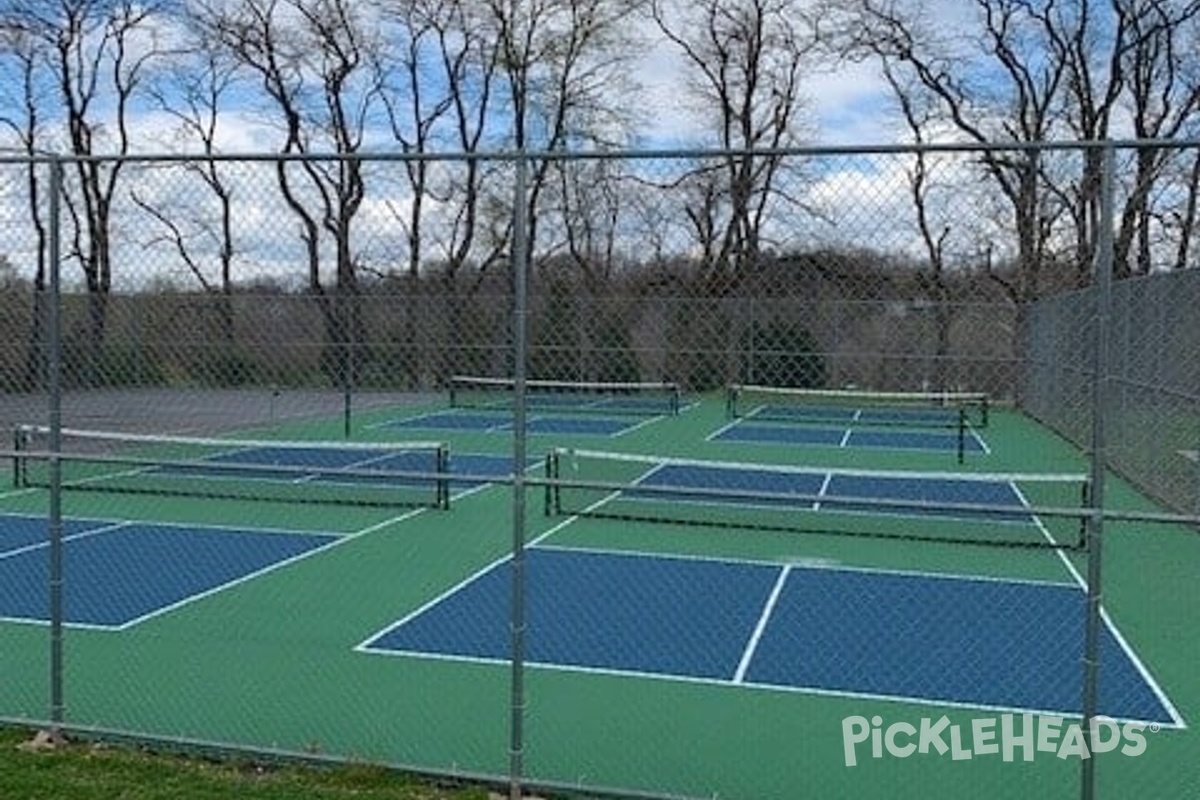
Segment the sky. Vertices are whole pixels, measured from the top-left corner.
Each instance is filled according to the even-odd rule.
[[[807,72],[801,89],[806,105],[805,143],[843,146],[889,144],[897,141],[898,131],[887,88],[870,61]],[[675,46],[661,38],[640,49],[641,57],[634,71],[642,87],[636,100],[646,126],[638,141],[669,147],[682,142],[694,147],[699,123],[685,97],[686,73]],[[868,219],[898,219],[905,206],[903,163],[895,159],[873,163],[830,160],[815,191],[829,207],[829,218],[852,220],[854,215],[838,207],[840,203],[854,203],[853,213],[866,213]],[[294,263],[282,241],[295,242],[293,225],[253,225],[254,221],[271,217],[277,200],[271,174],[252,166],[239,179],[238,197],[243,204],[236,220],[242,230],[240,241],[248,256],[266,268],[266,262],[280,261],[280,269],[293,270]],[[273,125],[265,124],[251,107],[237,106],[221,113],[220,148],[225,153],[270,153],[279,149],[279,132]],[[395,212],[403,213],[405,200],[374,187],[358,229],[365,247],[374,253],[397,253],[402,235]],[[144,110],[130,122],[141,152],[164,153],[178,148],[162,136],[175,125],[164,113]],[[153,170],[145,170],[136,178],[141,196],[167,207],[186,208],[192,187],[159,183]],[[852,241],[858,236],[853,224],[843,223],[845,228],[826,232]],[[143,226],[134,232],[143,247],[155,231]],[[129,257],[141,260],[147,256],[134,251]],[[944,4],[962,0],[935,0]]]
[[[909,139],[897,116],[891,92],[874,60],[851,63],[826,64],[819,59],[803,77],[801,92],[805,101],[805,112],[813,127],[804,138],[806,144],[839,146],[892,144]],[[643,101],[652,110],[648,138],[671,140],[676,132],[696,125],[685,106],[682,89],[686,81],[677,48],[652,31],[646,30],[647,41],[637,66],[638,76],[645,86]],[[923,8],[922,18],[935,26],[934,34],[947,43],[954,38],[960,47],[966,39],[963,35],[977,24],[978,9],[971,0],[909,0],[908,5]],[[799,0],[802,5],[816,3]]]
[[[820,200],[809,229],[801,229],[794,218],[786,220],[793,236],[808,247],[814,242],[868,242],[919,255],[923,243],[913,234],[913,205],[908,181],[912,156],[836,156],[819,159],[797,159],[806,171],[805,199]],[[874,61],[866,60],[829,67],[816,63],[805,72],[801,86],[805,116],[800,141],[805,144],[844,147],[889,145],[908,140],[909,133],[899,120],[891,94]],[[642,116],[637,146],[649,149],[691,148],[713,140],[696,134],[706,127],[686,98],[687,70],[675,46],[649,28],[632,76],[642,85],[635,96],[619,98]],[[255,262],[295,273],[295,220],[279,212],[278,188],[268,170],[246,167],[238,182],[240,240]],[[373,181],[359,230],[370,257],[402,262],[404,210],[408,202],[397,170],[391,169],[386,187]],[[282,140],[277,125],[263,119],[245,92],[222,112],[218,145],[222,153],[267,155],[278,151]],[[32,234],[22,223],[28,218],[28,202],[19,170],[0,182],[0,220],[12,223],[0,241],[0,253],[29,264]],[[950,46],[967,46],[978,5],[972,0],[897,0],[922,5],[932,32]],[[129,122],[141,153],[179,152],[180,146],[166,136],[176,125],[165,113],[142,108]],[[129,181],[144,198],[183,208],[208,194],[202,186],[154,184],[163,170],[144,169]],[[948,154],[937,178],[945,187],[953,186],[962,209],[964,192],[983,192],[976,174]],[[969,259],[992,237],[985,224],[963,220],[960,212],[950,243]],[[145,260],[154,237],[162,248],[162,233],[141,223],[131,226],[131,258]],[[396,153],[399,146],[384,132],[365,151]],[[658,164],[661,179],[688,165],[678,160]],[[285,224],[252,225],[256,221],[282,218]],[[974,207],[986,210],[987,198],[977,198]]]
[[[823,67],[818,60],[803,77],[800,90],[806,105],[802,141],[819,144],[887,144],[898,139],[887,88],[872,61]],[[690,134],[702,127],[702,122],[688,106],[686,87],[690,67],[686,67],[676,45],[666,40],[649,19],[636,22],[643,38],[632,76],[642,86],[632,106],[642,112],[638,142],[695,145],[697,138]],[[257,122],[252,110],[243,103],[225,110],[221,134],[223,149],[228,152],[272,151],[279,145],[276,131]],[[142,152],[174,150],[162,137],[166,116],[142,109],[140,118],[131,120],[135,130],[148,132],[137,149]],[[963,18],[964,0],[922,0],[927,4],[939,7],[939,19]],[[169,40],[183,35],[170,28],[163,33]],[[237,102],[237,95],[226,93],[226,102]],[[816,0],[795,0],[802,5]]]
[[[873,63],[858,63],[808,73],[801,88],[806,104],[806,113],[813,119],[812,144],[889,144],[895,142],[897,133],[887,87]],[[678,60],[664,44],[648,52],[640,59],[637,69],[645,88],[639,102],[654,111],[647,119],[646,140],[677,141],[679,132],[694,128],[698,124],[679,90],[684,81]]]
[[[808,135],[804,139],[814,144],[878,144],[893,143],[896,135],[888,107],[888,90],[873,63],[858,63],[813,70],[805,75],[801,88],[807,117],[812,119],[814,142]],[[651,141],[678,141],[680,132],[693,129],[699,124],[688,106],[682,87],[687,83],[680,57],[668,42],[659,42],[643,50],[635,69],[644,88],[638,103],[653,112],[646,117],[645,139]]]

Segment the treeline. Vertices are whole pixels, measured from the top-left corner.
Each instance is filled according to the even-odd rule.
[[[565,263],[586,288],[633,264],[697,263],[706,287],[737,285],[778,254],[857,242],[922,262],[938,306],[953,271],[987,269],[1012,306],[1021,307],[1062,285],[1058,265],[1068,265],[1069,286],[1086,285],[1098,255],[1111,251],[1117,277],[1193,267],[1200,189],[1200,75],[1178,56],[1200,44],[1200,5],[1186,0],[1042,3],[976,0],[952,24],[931,29],[920,2],[769,0],[549,0],[533,4],[462,0],[5,0],[0,3],[0,128],[7,151],[5,252],[39,292],[47,287],[55,231],[63,273],[87,300],[80,359],[105,359],[113,295],[170,274],[194,291],[233,298],[268,260],[311,298],[326,351],[350,347],[325,367],[352,371],[370,335],[350,312],[379,277],[397,276],[418,285],[437,272],[448,287],[506,270],[521,249],[537,264]],[[804,150],[817,131],[810,97],[814,76],[856,67],[881,87],[881,130],[913,147],[884,154]],[[650,51],[678,65],[679,86],[653,90],[635,64]],[[685,152],[648,163],[638,153],[664,142]],[[236,318],[226,313],[216,339],[234,350]],[[44,348],[34,308],[25,352]],[[1118,135],[1136,140],[1109,151],[1102,142]],[[139,155],[179,154],[174,163]]]
[[[586,281],[566,263],[546,262],[533,271],[528,282],[530,375],[535,378],[580,381],[673,381],[695,392],[738,382],[808,387],[853,385],[883,389],[975,388],[1002,395],[1012,392],[1016,374],[1015,310],[1007,301],[1000,278],[980,266],[934,279],[920,264],[896,262],[865,250],[827,250],[764,259],[750,278],[718,281],[700,263],[674,262],[621,271],[602,280]],[[357,332],[353,339],[329,340],[320,301],[303,288],[290,288],[262,281],[225,295],[160,286],[110,297],[108,335],[98,357],[86,340],[89,330],[87,295],[76,293],[62,297],[62,367],[66,386],[313,386],[403,390],[441,390],[454,374],[512,375],[514,294],[508,273],[473,269],[450,279],[434,270],[415,278],[378,277],[341,305],[345,331]],[[31,287],[16,281],[1,296],[0,328],[14,341],[22,340],[31,324]],[[13,347],[2,364],[3,384],[9,391],[38,388],[40,374]]]

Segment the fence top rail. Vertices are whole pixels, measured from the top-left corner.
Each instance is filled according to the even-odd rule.
[[[812,145],[783,148],[740,149],[704,148],[619,148],[587,151],[496,149],[473,151],[434,151],[415,153],[365,150],[348,153],[325,152],[287,153],[255,151],[208,153],[174,153],[164,152],[92,154],[88,155],[50,152],[24,153],[0,153],[0,164],[15,165],[62,163],[103,163],[266,162],[389,161],[402,162],[429,161],[617,160],[696,159],[738,157],[805,157],[927,153],[986,153],[990,152],[1170,149],[1176,150],[1200,148],[1200,139],[1114,139],[1107,140],[990,141],[986,142],[892,143],[837,145]]]

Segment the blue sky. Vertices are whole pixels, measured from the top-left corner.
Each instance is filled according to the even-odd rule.
[[[887,88],[872,61],[809,70],[800,89],[806,102],[804,142],[843,146],[893,143],[902,138]],[[643,114],[642,142],[695,146],[700,139],[690,134],[700,127],[683,89],[687,77],[675,47],[660,38],[644,47],[634,73],[643,86],[633,101]],[[813,191],[827,209],[830,218],[844,218],[843,205],[851,203],[853,212],[874,219],[904,220],[911,212],[904,190],[904,159],[883,159],[862,170],[847,160],[824,161]],[[247,258],[268,271],[291,270],[291,256],[284,256],[276,266],[276,254],[290,252],[285,243],[295,243],[295,228],[285,216],[281,224],[254,224],[281,213],[271,177],[258,168],[230,169],[238,174],[239,244]],[[403,214],[406,201],[397,187],[373,183],[370,198],[362,210],[357,228],[367,259],[401,250],[401,232],[395,213]],[[224,153],[269,153],[277,151],[282,141],[275,123],[263,119],[257,102],[247,102],[240,91],[242,101],[222,112],[219,145]],[[142,110],[130,123],[139,152],[161,153],[180,149],[166,137],[177,123],[162,112]],[[177,207],[186,206],[197,186],[159,183],[151,170],[142,175],[129,178],[147,200]],[[824,231],[823,235],[856,239],[854,230]],[[142,227],[133,232],[133,239],[143,238],[155,232]],[[395,151],[390,142],[381,149]],[[135,256],[140,261],[147,257],[144,252]],[[9,250],[21,247],[10,241]],[[955,7],[962,13],[961,0]]]
[[[806,104],[806,122],[811,120],[817,144],[876,144],[896,142],[896,133],[888,99],[888,90],[874,62],[821,67],[807,73],[800,88]],[[688,108],[684,91],[685,73],[678,54],[669,43],[660,41],[644,49],[636,69],[644,88],[639,104],[652,111],[646,118],[648,140],[678,140],[677,132],[694,128],[698,123]]]

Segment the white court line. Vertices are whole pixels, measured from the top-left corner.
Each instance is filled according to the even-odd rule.
[[[589,546],[538,544],[537,550],[574,553],[578,552],[598,554],[713,563],[755,565],[778,567],[785,564],[791,571],[804,570],[859,573],[918,578],[1036,586],[1077,590],[1078,586],[1074,582],[1058,580],[912,569],[855,565],[831,561],[790,560],[746,557],[735,557],[686,553],[671,553],[667,554],[645,550]]]
[[[624,427],[617,431],[608,435],[609,438],[615,438],[629,434],[642,428],[669,418],[665,415],[658,415],[651,417],[645,418],[636,424]]]
[[[743,418],[736,418],[721,426],[705,437],[705,441],[717,441],[723,435],[737,427],[743,420]]]
[[[681,675],[620,668],[585,666],[547,661],[527,660],[522,663],[527,667],[567,673],[644,679],[689,685],[695,685],[796,695],[808,695],[827,698],[890,702],[934,708],[992,712],[1004,714],[1060,717],[1073,720],[1081,717],[1078,711],[1024,707],[934,698],[927,698],[839,689],[746,682],[735,684],[730,679]],[[388,657],[413,658],[437,662],[489,665],[499,667],[510,667],[510,659],[481,656],[470,656],[412,650],[379,649],[363,651]],[[1120,722],[1139,723],[1146,726],[1159,725],[1165,730],[1185,730],[1187,725],[1119,717]]]
[[[136,520],[109,520],[73,517],[63,518],[101,523],[99,527],[64,537],[63,542],[76,541],[88,537],[117,531],[138,525],[187,530],[224,530],[250,534],[334,537],[330,542],[291,557],[267,565],[260,569],[186,597],[119,624],[108,624],[77,622],[64,622],[65,627],[73,629],[107,631],[123,631],[154,618],[309,557],[329,550],[394,524],[418,516],[430,509],[416,508],[350,533],[327,531],[308,531],[277,528],[253,528],[228,525],[210,525],[181,522]],[[51,624],[49,620],[25,617],[0,617],[1,621],[44,626]],[[48,541],[0,554],[0,559],[50,546]],[[0,520],[7,516],[41,520],[46,519],[37,515],[0,513]]]
[[[1043,716],[1059,716],[1070,719],[1078,718],[1080,712],[1073,710],[1010,706],[989,703],[840,689],[746,681],[744,664],[749,664],[751,657],[745,654],[733,678],[716,678],[615,667],[590,666],[549,661],[525,660],[526,667],[570,673],[646,679],[683,684],[693,684],[845,699],[893,702],[931,707]],[[914,572],[896,570],[795,564],[783,566],[755,629],[757,635],[752,637],[756,642],[772,613],[785,581],[793,569],[844,570],[963,580],[1043,585],[1055,588],[1075,588],[1072,584],[969,575]],[[457,654],[437,651],[405,650],[368,646],[371,642],[403,624],[399,622],[379,632],[354,649],[365,654],[423,659],[434,662],[512,666],[508,658]],[[1161,704],[1173,721],[1166,723],[1122,717],[1122,722],[1139,722],[1146,725],[1161,725],[1165,729],[1186,729],[1187,725],[1169,702]],[[486,567],[466,581],[405,617],[406,622],[463,586],[507,560],[503,558]],[[643,558],[647,555],[636,551],[612,551],[618,555]],[[537,548],[570,551],[575,549],[543,545]],[[701,556],[696,560],[719,561],[723,559]],[[691,557],[649,555],[669,559]]]
[[[792,569],[791,565],[785,565],[780,571],[744,650],[731,682],[737,684],[742,683],[764,632]]]
[[[1168,727],[1183,729],[1188,727],[1180,713],[1116,627],[1107,611],[1101,609],[1102,619],[1121,649],[1173,721]],[[466,585],[511,558],[511,554],[505,554],[403,618],[372,635],[354,648],[358,652],[392,655],[401,655],[397,651],[369,646],[372,642],[450,596]],[[935,578],[948,578],[1077,587],[1086,591],[1086,582],[1063,551],[1056,547],[1055,554],[1072,578],[1071,583],[935,573],[928,573],[838,566],[833,568],[890,573],[924,575]],[[993,708],[1004,711],[1043,713],[1064,713],[915,698],[784,686],[771,688],[787,691],[848,697],[860,697],[966,708]],[[784,567],[751,640],[754,649],[773,610],[786,575],[794,568],[826,568],[789,565]],[[579,515],[572,515],[532,540],[526,547],[533,547],[577,520],[588,511],[599,507],[621,493],[615,492],[593,504]],[[584,672],[629,675],[631,671],[543,664],[548,667]],[[744,683],[744,676],[752,655],[748,655],[744,652],[734,682],[741,685],[756,686]],[[439,657],[445,660],[469,660],[488,661],[488,659],[471,659],[417,652],[410,655],[429,658]],[[1042,535],[1050,542],[1054,542],[1053,536],[1039,518],[1032,516]],[[672,680],[696,680],[667,674],[650,674],[646,676]],[[827,471],[819,494],[825,495],[828,484],[835,473]],[[1012,484],[1012,488],[1024,506],[1029,507],[1029,503],[1016,485]],[[636,551],[614,551],[625,555],[661,557]],[[642,476],[642,480],[670,462],[660,462]],[[580,548],[560,548],[544,544],[543,549],[575,550]],[[820,500],[814,502],[814,509],[820,506]],[[727,681],[701,681],[719,683]]]
[[[149,620],[164,615],[221,592],[318,554],[326,552],[393,524],[413,518],[429,510],[425,508],[418,508],[373,524],[349,534],[317,531],[274,531],[299,536],[334,537],[331,541],[288,558],[268,564],[261,568],[159,608],[115,626],[110,629],[122,631]],[[246,528],[229,528],[242,533],[257,534],[262,529]],[[211,526],[179,524],[175,527],[207,529]],[[146,523],[156,525],[160,523]],[[274,535],[269,532],[265,535]]]
[[[825,472],[820,489],[818,491],[818,497],[811,504],[811,510],[815,511],[819,511],[821,507],[821,498],[828,496],[828,489],[834,477],[834,473],[830,472]]]
[[[78,533],[66,535],[61,538],[61,542],[65,543],[82,539],[120,529],[131,524],[129,521],[104,524]],[[49,548],[51,542],[47,540],[38,542],[11,550],[0,552],[0,560],[12,558],[28,553]],[[8,515],[0,515],[1,519]],[[25,515],[13,515],[17,516],[27,516]]]
[[[1188,728],[1187,724],[1178,710],[1170,700],[1158,682],[1118,629],[1112,620],[1107,609],[1102,605],[1100,612],[1101,620],[1144,681],[1174,721],[1174,728]],[[1054,554],[1070,576],[1073,582],[1083,593],[1085,597],[1088,591],[1087,581],[1071,561],[1069,556],[1061,547],[1052,546]],[[1045,539],[1052,545],[1057,545],[1057,541],[1041,519],[1035,514],[1030,513],[1031,517]],[[1030,506],[1027,499],[1015,482],[1010,482],[1011,488],[1026,508]]]

